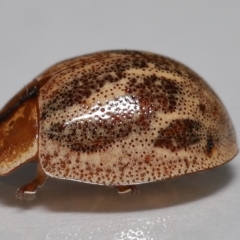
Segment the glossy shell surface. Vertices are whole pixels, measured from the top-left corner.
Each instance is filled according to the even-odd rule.
[[[131,185],[159,180],[204,170],[220,165],[232,159],[237,153],[236,137],[229,115],[220,100],[204,80],[191,70],[180,63],[163,56],[145,52],[131,51],[108,51],[83,56],[64,61],[51,67],[41,75],[35,79],[38,119],[38,143],[37,158],[42,168],[47,175],[53,177],[96,184],[111,185]]]

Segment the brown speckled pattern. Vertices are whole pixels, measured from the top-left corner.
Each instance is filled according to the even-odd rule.
[[[39,93],[39,159],[43,169],[49,176],[104,185],[130,185],[164,179],[210,168],[220,165],[232,159],[237,152],[236,137],[229,116],[217,96],[201,78],[185,66],[168,58],[154,54],[134,51],[110,51],[83,56],[65,61],[54,66],[41,75],[37,79],[42,86]]]

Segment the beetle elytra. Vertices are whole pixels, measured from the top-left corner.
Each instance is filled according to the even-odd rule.
[[[200,171],[218,166],[227,162],[237,154],[238,149],[233,125],[225,108],[218,97],[203,79],[183,64],[166,57],[152,53],[136,51],[119,50],[95,53],[74,58],[61,62],[49,68],[25,87],[3,107],[0,113],[0,175],[5,175],[26,162],[34,160],[38,160],[38,174],[32,182],[18,189],[16,196],[21,199],[33,196],[40,185],[49,177],[117,187],[119,192],[134,191],[137,184],[165,179]]]

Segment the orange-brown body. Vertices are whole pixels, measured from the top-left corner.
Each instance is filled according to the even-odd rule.
[[[37,187],[43,183],[46,176],[89,183],[116,186],[122,192],[129,189],[133,190],[135,185],[182,175],[207,169],[220,165],[232,159],[238,151],[234,129],[228,114],[218,97],[202,78],[187,67],[171,59],[151,53],[132,51],[108,51],[82,56],[65,61],[51,67],[27,86],[8,103],[0,113],[0,174],[5,175],[28,160],[37,160],[39,164],[39,173],[36,179],[18,190],[17,196],[22,199],[28,194],[35,193]]]

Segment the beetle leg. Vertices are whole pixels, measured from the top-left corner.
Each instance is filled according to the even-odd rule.
[[[130,192],[133,194],[134,193],[139,193],[140,191],[137,187],[136,185],[128,185],[124,186],[116,186],[117,189],[119,194],[122,194]]]
[[[36,178],[31,182],[19,188],[16,192],[16,197],[21,200],[24,199],[29,201],[33,200],[36,196],[36,192],[38,187],[41,187],[44,183],[45,180],[47,176],[46,175],[40,166],[38,164],[37,174]]]

